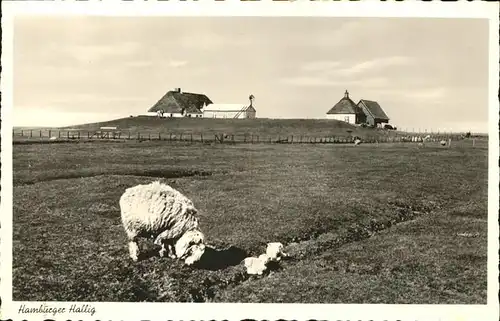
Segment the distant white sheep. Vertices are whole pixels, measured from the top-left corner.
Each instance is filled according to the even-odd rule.
[[[160,257],[167,255],[172,258],[184,259],[186,264],[190,265],[200,259],[205,249],[203,233],[198,228],[197,210],[193,205],[192,201],[178,191],[167,185],[157,181],[146,185],[139,185],[126,189],[120,199],[121,219],[129,241],[129,253],[132,260],[137,261],[139,252],[137,241],[139,237],[154,238],[154,244],[161,246]]]
[[[283,245],[277,241],[272,243],[268,243],[266,250],[266,253],[260,255],[258,258],[254,257],[248,257],[243,260],[244,264],[247,270],[248,274],[258,275],[262,275],[267,269],[267,265],[271,262],[278,262],[284,257],[289,256],[283,252]]]
[[[272,243],[268,243],[266,251],[266,255],[268,256],[271,261],[280,261],[282,257],[287,257],[288,255],[282,251],[284,247],[283,244],[278,242],[274,242]]]
[[[258,258],[252,257],[248,257],[244,259],[244,264],[247,270],[248,275],[249,274],[256,275],[262,275],[267,269],[267,264],[270,262],[270,258],[265,254],[261,254]]]
[[[445,140],[441,140],[440,143],[441,146],[446,146],[447,142]]]
[[[422,138],[421,136],[418,144],[419,147],[424,147],[426,142],[427,142],[431,140],[431,136],[430,135],[426,135],[426,136]]]

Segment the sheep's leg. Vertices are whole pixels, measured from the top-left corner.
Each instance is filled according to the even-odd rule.
[[[175,253],[175,250],[174,246],[170,243],[168,243],[168,249],[169,257],[173,259],[176,259],[177,257]]]
[[[173,247],[171,242],[170,235],[171,231],[167,230],[159,234],[156,238],[154,242],[154,244],[161,246],[161,248],[159,252],[160,257],[164,257],[166,253],[171,258],[176,258]],[[164,246],[167,245],[167,247]]]
[[[134,261],[138,261],[139,249],[137,241],[137,236],[135,232],[127,230],[127,237],[129,242],[128,244],[129,250],[129,254],[132,260]]]
[[[129,254],[133,261],[138,261],[139,249],[137,242],[138,241],[134,238],[135,239],[130,239],[128,244],[129,248]]]
[[[167,248],[166,250],[165,245],[163,242],[161,245],[161,250],[160,248],[159,255],[160,257],[164,257],[166,252],[167,252]]]
[[[174,249],[171,243],[163,241],[162,243],[161,241],[161,248],[159,252],[160,257],[164,257],[166,253],[170,258],[175,259],[176,257]]]

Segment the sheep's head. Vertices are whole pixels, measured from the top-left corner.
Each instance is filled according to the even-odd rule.
[[[177,241],[175,245],[175,249],[176,255],[179,259],[184,259],[186,264],[190,265],[198,261],[199,261],[205,250],[204,235],[201,231],[197,230],[190,230],[183,234]]]
[[[272,242],[274,243],[268,243],[266,251],[267,256],[268,256],[271,261],[280,261],[282,257],[286,257],[288,255],[282,251],[284,248],[282,243],[276,242]]]

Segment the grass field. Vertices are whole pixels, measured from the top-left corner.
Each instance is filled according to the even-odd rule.
[[[418,148],[414,144],[342,145],[219,145],[212,146],[168,145],[156,142],[14,145],[13,300],[117,301],[274,302],[377,303],[486,303],[487,195],[487,141],[479,141],[473,149],[466,144],[445,148],[435,145]],[[125,188],[158,178],[176,188],[193,200],[200,211],[201,227],[215,249],[196,267],[183,267],[180,263],[154,256],[152,243],[143,242],[144,258],[136,264],[129,260],[125,234],[121,225],[118,200]],[[245,256],[262,254],[266,242],[283,242],[292,257],[265,277],[248,277],[239,263]]]

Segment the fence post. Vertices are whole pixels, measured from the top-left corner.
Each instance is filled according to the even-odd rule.
[[[182,134],[181,132],[180,136],[179,141],[182,141],[183,132]]]
[[[448,141],[448,147],[451,148],[451,138],[449,138]]]
[[[49,138],[52,137],[51,134],[51,130],[49,130]]]
[[[78,131],[78,138],[80,141],[80,131]]]
[[[193,141],[193,137],[191,132],[190,137],[191,144]]]
[[[161,140],[161,132],[159,132],[158,135],[158,139]]]
[[[293,145],[293,134],[291,137],[291,142]]]
[[[32,130],[30,130],[30,138],[32,138]]]
[[[69,131],[67,131],[67,136],[66,134],[68,140],[69,138]]]
[[[475,138],[473,138],[472,143],[472,147],[475,147]]]
[[[203,133],[200,133],[201,139],[202,144],[203,142]]]

